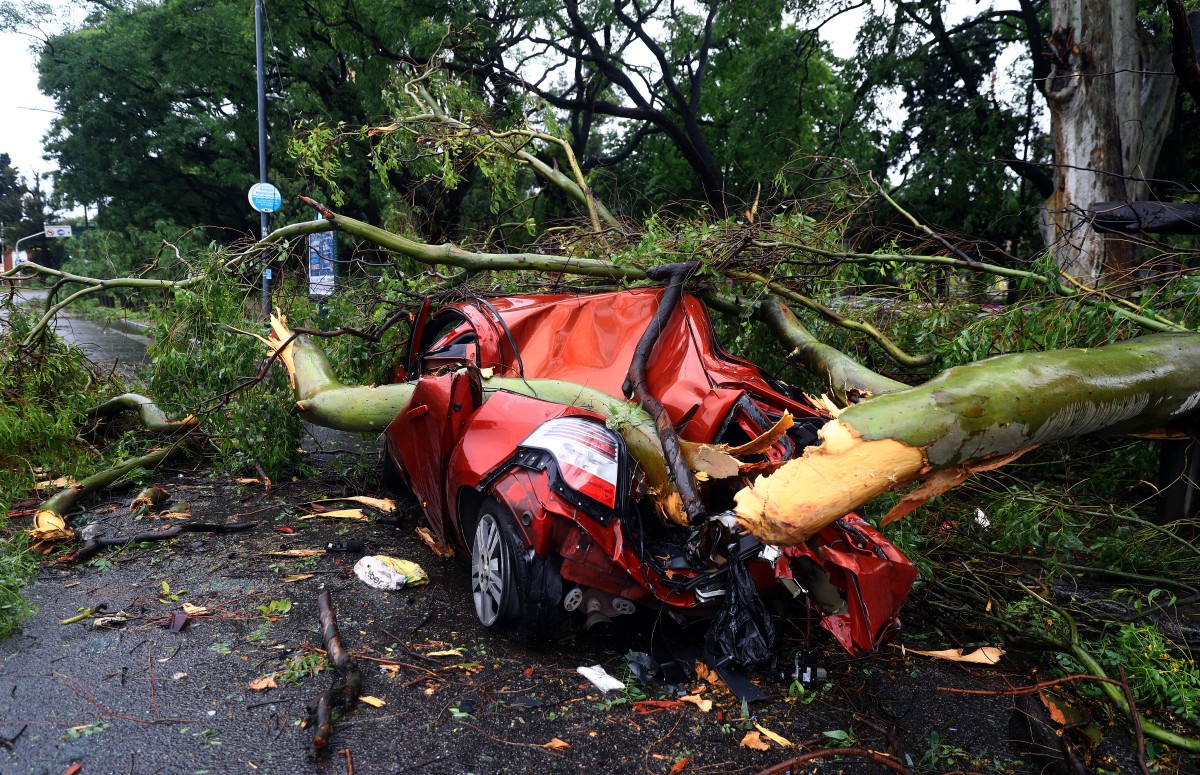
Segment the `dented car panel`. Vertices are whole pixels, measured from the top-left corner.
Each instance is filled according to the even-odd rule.
[[[685,616],[713,616],[724,603],[730,561],[742,562],[763,597],[805,596],[821,612],[823,625],[851,652],[870,651],[898,632],[897,614],[917,574],[911,563],[869,524],[851,514],[802,545],[776,549],[722,527],[717,519],[689,527],[663,524],[646,504],[647,485],[619,435],[605,428],[603,418],[584,409],[501,391],[482,398],[488,375],[561,380],[622,397],[637,343],[660,305],[665,289],[647,288],[602,294],[518,296],[464,301],[418,315],[405,373],[418,384],[411,402],[385,432],[388,455],[416,494],[437,536],[473,554],[473,594],[495,598],[488,617],[521,622],[522,632],[550,611],[583,605],[591,622],[631,610],[634,603],[668,608]],[[762,436],[787,413],[796,423],[758,457],[765,468],[800,455],[824,420],[817,410],[750,363],[726,353],[718,346],[703,303],[683,294],[655,340],[642,377],[683,441],[737,445]],[[716,516],[730,499],[726,482],[705,482],[702,494],[706,514]]]

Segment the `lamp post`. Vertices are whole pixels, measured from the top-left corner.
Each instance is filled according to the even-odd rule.
[[[255,0],[255,31],[257,90],[259,165],[259,183],[267,183],[267,140],[263,29],[263,7],[262,0]],[[268,258],[268,266],[264,268],[262,283],[262,301],[264,320],[268,323],[270,318],[269,300],[271,273]],[[265,239],[268,235],[268,213],[260,210],[260,237]]]

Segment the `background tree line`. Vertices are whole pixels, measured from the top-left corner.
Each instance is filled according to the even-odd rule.
[[[461,150],[454,159],[408,138],[362,131],[414,113],[402,89],[414,74],[436,68],[437,96],[466,123],[503,131],[535,122],[566,140],[599,196],[629,219],[690,201],[717,219],[784,200],[836,173],[817,159],[842,158],[890,183],[899,202],[925,220],[975,238],[984,248],[1026,258],[1054,245],[1057,262],[1081,277],[1095,277],[1103,266],[1128,270],[1137,255],[1093,237],[1082,214],[1093,201],[1195,198],[1195,97],[1172,71],[1171,2],[1084,2],[1081,19],[1072,17],[1073,4],[1040,0],[984,4],[891,0],[869,3],[853,57],[839,59],[822,36],[829,20],[860,4],[841,0],[751,0],[680,3],[652,0],[346,3],[342,0],[279,0],[266,3],[271,166],[285,197],[337,188],[347,213],[438,241],[490,233],[520,239],[510,223],[546,222],[577,213],[554,188],[540,190],[532,174],[504,179]],[[65,201],[98,206],[97,225],[108,230],[154,230],[164,224],[216,227],[219,241],[252,230],[255,218],[243,198],[256,170],[252,3],[226,0],[139,2],[95,2],[86,21],[41,45],[40,84],[59,109],[46,150],[58,165],[54,188]],[[540,149],[545,164],[566,166],[561,153]],[[1165,152],[1169,173],[1155,178]],[[287,146],[298,130],[300,150]],[[779,173],[803,169],[805,178]]]

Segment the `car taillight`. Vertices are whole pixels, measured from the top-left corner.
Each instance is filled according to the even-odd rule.
[[[564,483],[578,492],[608,507],[615,507],[619,472],[619,446],[617,438],[603,426],[591,421],[578,418],[559,418],[543,423],[520,446],[545,450],[554,456]]]

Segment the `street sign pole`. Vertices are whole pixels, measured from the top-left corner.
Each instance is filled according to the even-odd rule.
[[[258,129],[260,183],[267,183],[267,139],[263,28],[263,9],[262,0],[255,0],[255,33],[256,41]],[[269,265],[264,269],[262,284],[262,299],[264,320],[269,323],[270,311],[269,306],[270,284],[270,269]],[[268,215],[266,211],[260,211],[260,224],[261,238],[265,239],[268,235]]]

